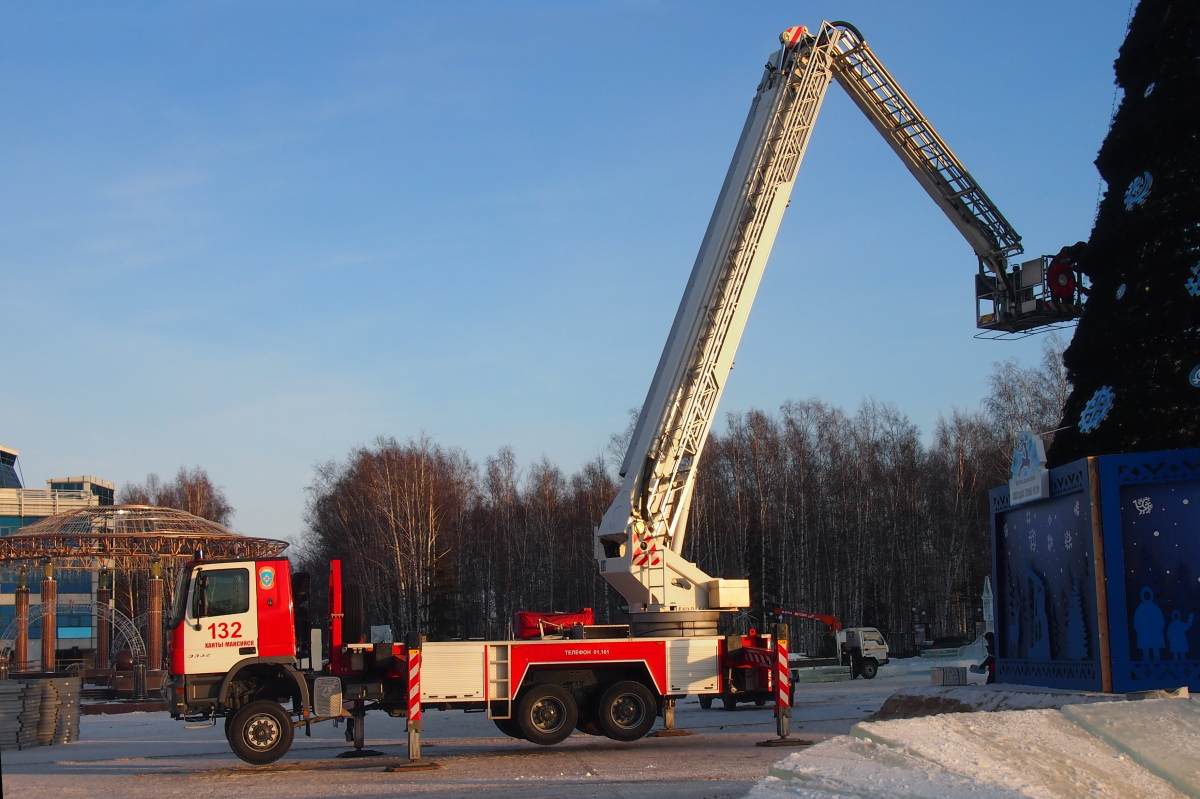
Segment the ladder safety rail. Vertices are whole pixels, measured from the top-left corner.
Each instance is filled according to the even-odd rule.
[[[999,313],[1006,313],[1015,290],[1008,271],[1008,259],[1023,252],[1022,239],[871,50],[859,31],[851,24],[839,21],[831,24],[843,32],[836,44],[837,54],[833,61],[834,77],[880,133],[929,195],[971,245],[980,260],[981,267],[995,276]]]

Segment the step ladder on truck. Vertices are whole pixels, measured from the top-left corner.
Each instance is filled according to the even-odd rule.
[[[791,709],[786,644],[778,632],[720,635],[719,616],[751,605],[748,580],[713,578],[682,555],[697,469],[747,318],[827,88],[836,78],[977,253],[986,312],[977,318],[982,329],[1017,334],[1076,315],[1077,307],[1062,301],[1050,310],[1008,259],[1022,251],[1015,232],[876,58],[854,26],[838,22],[786,30],[764,71],[624,459],[620,492],[594,532],[594,549],[600,573],[626,601],[630,624],[619,627],[578,624],[530,639],[433,643],[412,632],[403,641],[370,643],[362,637],[361,591],[337,561],[330,565],[329,622],[326,630],[303,629],[306,578],[291,573],[287,560],[208,561],[200,557],[185,566],[178,582],[170,636],[170,713],[193,724],[215,724],[221,718],[233,752],[249,763],[270,763],[288,752],[295,730],[326,720],[347,722],[347,739],[362,749],[365,713],[374,709],[407,719],[411,751],[418,752],[423,709],[484,711],[503,733],[549,746],[577,730],[627,742],[643,737],[659,716],[671,728],[676,700],[687,695],[729,695],[733,701],[775,701],[780,736],[785,738]]]

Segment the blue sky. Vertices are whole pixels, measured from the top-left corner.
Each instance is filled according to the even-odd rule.
[[[1037,254],[1088,237],[1100,183],[1092,161],[1106,131],[1114,96],[1111,66],[1124,35],[1130,4],[1105,2],[828,2],[687,3],[681,2],[5,4],[0,10],[0,269],[6,337],[0,443],[19,448],[26,482],[87,472],[120,483],[193,465],[204,466],[237,508],[236,530],[285,538],[299,533],[312,468],[382,434],[403,439],[423,432],[480,460],[509,444],[524,464],[546,456],[570,472],[597,454],[644,395],[768,53],[784,27],[845,18],[855,26]],[[722,413],[813,397],[853,409],[866,395],[895,404],[928,434],[941,410],[978,408],[994,361],[1012,357],[1035,364],[1042,340],[1002,343],[974,339],[973,253],[835,84],[826,100],[723,400]]]

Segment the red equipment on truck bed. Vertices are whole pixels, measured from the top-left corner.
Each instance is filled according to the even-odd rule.
[[[583,608],[578,611],[570,613],[562,612],[543,612],[521,611],[514,614],[513,630],[516,639],[525,640],[542,638],[547,634],[566,634],[571,627],[595,625],[594,614],[591,608]]]

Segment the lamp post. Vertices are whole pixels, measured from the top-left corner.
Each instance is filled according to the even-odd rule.
[[[97,647],[96,668],[102,670],[108,668],[110,656],[111,628],[108,616],[102,618],[97,613]],[[101,570],[99,577],[96,599],[98,605],[112,607],[112,574],[106,565]]]
[[[57,641],[57,586],[54,576],[52,562],[47,560],[44,565],[41,587],[42,619],[42,671],[47,672],[54,672],[55,664]]]
[[[15,592],[15,611],[18,629],[15,645],[13,671],[28,671],[28,646],[29,632],[28,628],[30,591],[27,585],[27,576],[25,567],[21,567],[18,576],[18,585]]]

